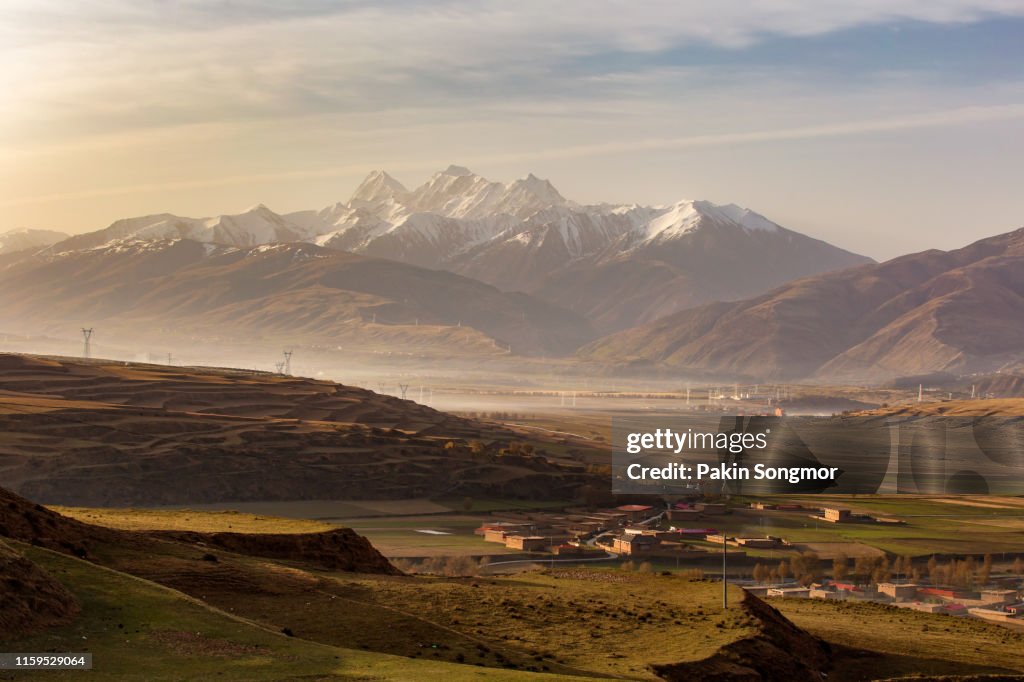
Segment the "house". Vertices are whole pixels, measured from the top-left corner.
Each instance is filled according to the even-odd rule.
[[[706,515],[719,515],[727,513],[727,506],[723,503],[709,503],[699,502],[694,505],[694,509]]]
[[[532,552],[543,550],[547,543],[546,537],[536,536],[508,535],[505,539],[506,548]]]
[[[650,535],[622,535],[614,539],[611,550],[618,554],[630,555],[645,554],[650,553],[659,543],[658,539]]]
[[[825,507],[822,511],[824,520],[834,523],[849,522],[851,519],[851,512],[847,509]]]
[[[835,600],[839,600],[843,598],[842,594],[836,590],[824,588],[811,588],[809,591],[809,597],[813,599]]]
[[[1024,615],[1024,602],[1020,603],[1010,604],[1004,607],[1005,611],[1012,614],[1016,616],[1020,616]]]
[[[487,542],[505,543],[506,537],[508,535],[508,531],[498,528],[484,530],[484,540]]]
[[[810,589],[801,587],[776,587],[774,588],[769,588],[767,592],[767,597],[801,598],[810,598]]]
[[[1002,605],[1012,604],[1017,602],[1017,590],[984,590],[980,592],[980,601],[985,604]]]
[[[900,584],[887,582],[877,584],[877,589],[879,593],[891,597],[895,600],[909,600],[914,598],[917,594],[919,586],[915,584]]]

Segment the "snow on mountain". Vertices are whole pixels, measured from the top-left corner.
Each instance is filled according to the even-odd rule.
[[[95,248],[121,240],[162,240],[183,239],[239,247],[248,247],[275,242],[308,241],[317,233],[309,227],[291,221],[274,212],[261,203],[242,213],[205,218],[189,218],[166,213],[119,220],[102,230],[71,237],[58,243],[55,247],[60,250],[74,250]]]
[[[49,230],[21,228],[0,233],[0,254],[46,247],[67,238],[65,233]]]
[[[162,214],[119,220],[104,230],[63,240],[56,248],[66,250],[94,248],[124,240],[192,240],[242,249],[281,242],[310,242],[325,248],[365,254],[473,277],[507,291],[542,293],[549,302],[606,318],[605,329],[618,329],[709,300],[728,300],[759,293],[795,278],[861,263],[867,259],[788,230],[761,215],[737,205],[688,200],[657,207],[623,204],[581,205],[565,199],[551,183],[532,174],[509,183],[491,181],[462,166],[451,165],[411,190],[381,169],[370,173],[348,200],[322,208],[280,215],[260,204],[240,214],[198,219]]]

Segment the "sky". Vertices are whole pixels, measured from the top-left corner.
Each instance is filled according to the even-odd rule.
[[[368,171],[383,168],[411,187],[452,163],[505,182],[534,172],[576,201],[666,204],[686,198],[744,205],[790,228],[879,259],[930,248],[952,248],[1024,225],[1024,4],[1019,0],[686,0],[344,1],[5,0],[0,37],[0,230],[33,227],[76,233],[100,229],[118,218],[164,212],[196,217],[239,212],[261,202],[281,213],[344,201]]]

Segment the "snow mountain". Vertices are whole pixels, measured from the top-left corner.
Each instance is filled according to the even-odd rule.
[[[183,239],[242,248],[278,242],[310,242],[329,249],[352,252],[465,275],[504,290],[524,292],[586,316],[602,333],[623,329],[714,300],[736,300],[761,293],[793,279],[869,262],[866,258],[787,229],[757,213],[733,204],[717,205],[707,201],[685,200],[664,206],[625,204],[580,205],[565,198],[550,182],[532,175],[507,183],[492,181],[454,164],[412,190],[383,170],[370,173],[348,200],[324,208],[279,215],[261,204],[241,214],[194,219],[165,214],[119,220],[104,230],[67,239],[54,248],[65,250],[99,248],[121,240]]]

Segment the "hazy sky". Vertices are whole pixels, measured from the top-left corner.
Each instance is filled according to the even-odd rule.
[[[933,247],[948,248],[1024,225],[1024,3],[1019,0],[681,0],[351,1],[321,2],[5,0],[0,34],[0,230],[29,226],[79,232],[98,229],[120,217],[167,211],[192,216],[237,212],[261,201],[280,213],[345,200],[367,171],[383,167],[411,187],[452,162],[494,179],[509,180],[534,171],[575,201],[666,203],[687,197],[739,203],[795,229],[877,258]]]

